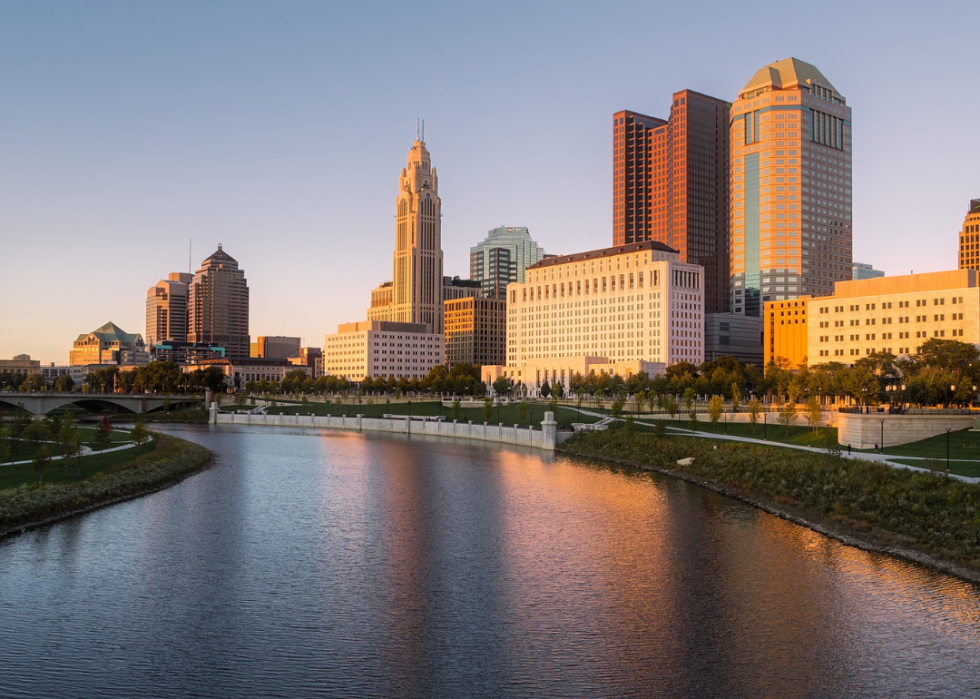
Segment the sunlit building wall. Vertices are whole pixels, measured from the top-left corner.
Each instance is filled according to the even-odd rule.
[[[741,91],[730,112],[731,169],[731,311],[737,314],[760,316],[766,301],[788,300],[803,295],[821,296],[833,293],[834,282],[851,279],[852,249],[851,112],[844,98],[815,67],[792,57],[761,68]]]

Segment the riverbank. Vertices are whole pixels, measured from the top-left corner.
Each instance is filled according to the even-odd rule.
[[[892,468],[877,462],[860,461],[826,453],[799,452],[746,443],[721,443],[695,438],[659,438],[653,435],[618,430],[577,435],[556,448],[559,452],[670,475],[736,499],[837,540],[862,549],[890,554],[980,583],[980,487],[931,473]]]
[[[33,484],[0,490],[0,538],[160,490],[174,484],[203,469],[211,460],[212,454],[204,447],[161,433],[155,450],[99,472],[88,478],[73,483]]]

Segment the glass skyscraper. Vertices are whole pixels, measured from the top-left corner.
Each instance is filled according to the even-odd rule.
[[[489,298],[505,298],[507,283],[525,281],[525,269],[541,260],[546,256],[544,251],[531,237],[526,227],[499,227],[491,230],[485,240],[470,249],[470,279],[481,283],[483,295]]]

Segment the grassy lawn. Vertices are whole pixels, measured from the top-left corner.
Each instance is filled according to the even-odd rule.
[[[12,440],[12,455],[9,461],[17,461],[34,458],[35,450],[31,443],[21,440]],[[93,447],[96,433],[96,427],[76,426],[79,431],[83,445]],[[122,430],[113,430],[110,435],[110,448],[129,442],[129,432]],[[48,443],[49,454],[53,456],[61,455],[56,444]]]
[[[133,460],[138,457],[135,449],[103,454],[95,453],[81,459],[79,477],[73,468],[66,472],[63,460],[51,461],[42,475],[43,483],[53,483],[72,482],[90,477],[96,473]],[[33,469],[31,463],[13,466],[0,466],[0,490],[38,481],[38,473]],[[157,438],[153,436],[150,443],[140,450],[141,454],[148,454],[156,448]]]
[[[412,402],[411,407],[406,403],[395,403],[387,404],[382,401],[369,405],[365,403],[352,405],[348,402],[341,405],[317,403],[299,404],[291,403],[268,408],[268,414],[315,414],[321,416],[338,416],[362,414],[366,417],[381,417],[385,414],[400,415],[407,415],[410,407],[413,416],[443,416],[448,420],[453,420],[452,407],[442,405],[437,401]],[[498,411],[495,406],[489,419],[485,419],[483,406],[461,407],[458,418],[461,422],[471,420],[475,423],[489,422],[493,424],[500,422],[508,426],[516,424],[527,426],[532,422],[538,426],[549,406],[545,403],[530,404],[527,417],[521,419],[519,405],[513,404],[500,407],[498,421]],[[563,425],[569,425],[573,422],[593,423],[600,419],[591,416],[581,415],[575,410],[559,406],[556,420]],[[225,406],[222,410],[251,409],[249,404],[243,408],[236,406]]]
[[[944,471],[947,454],[947,436],[946,433],[915,442],[901,445],[890,446],[886,444],[885,453],[898,456],[912,456],[940,460]],[[949,437],[949,456],[950,460],[973,461],[980,465],[980,432],[974,432],[969,429],[964,429],[950,432]]]
[[[941,459],[925,459],[927,460],[916,459],[890,458],[889,461],[910,466],[931,470],[941,474],[945,473],[946,465],[945,456]],[[980,477],[980,462],[958,461],[951,460],[949,465],[951,473],[958,475],[975,478]]]

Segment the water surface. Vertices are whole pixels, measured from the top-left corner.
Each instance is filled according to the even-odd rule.
[[[885,556],[858,551],[709,491],[657,475],[488,445],[236,426],[162,428],[205,445],[219,455],[215,466],[165,491],[0,542],[0,697],[146,696],[567,697],[973,697],[980,696],[980,597],[977,586]]]

